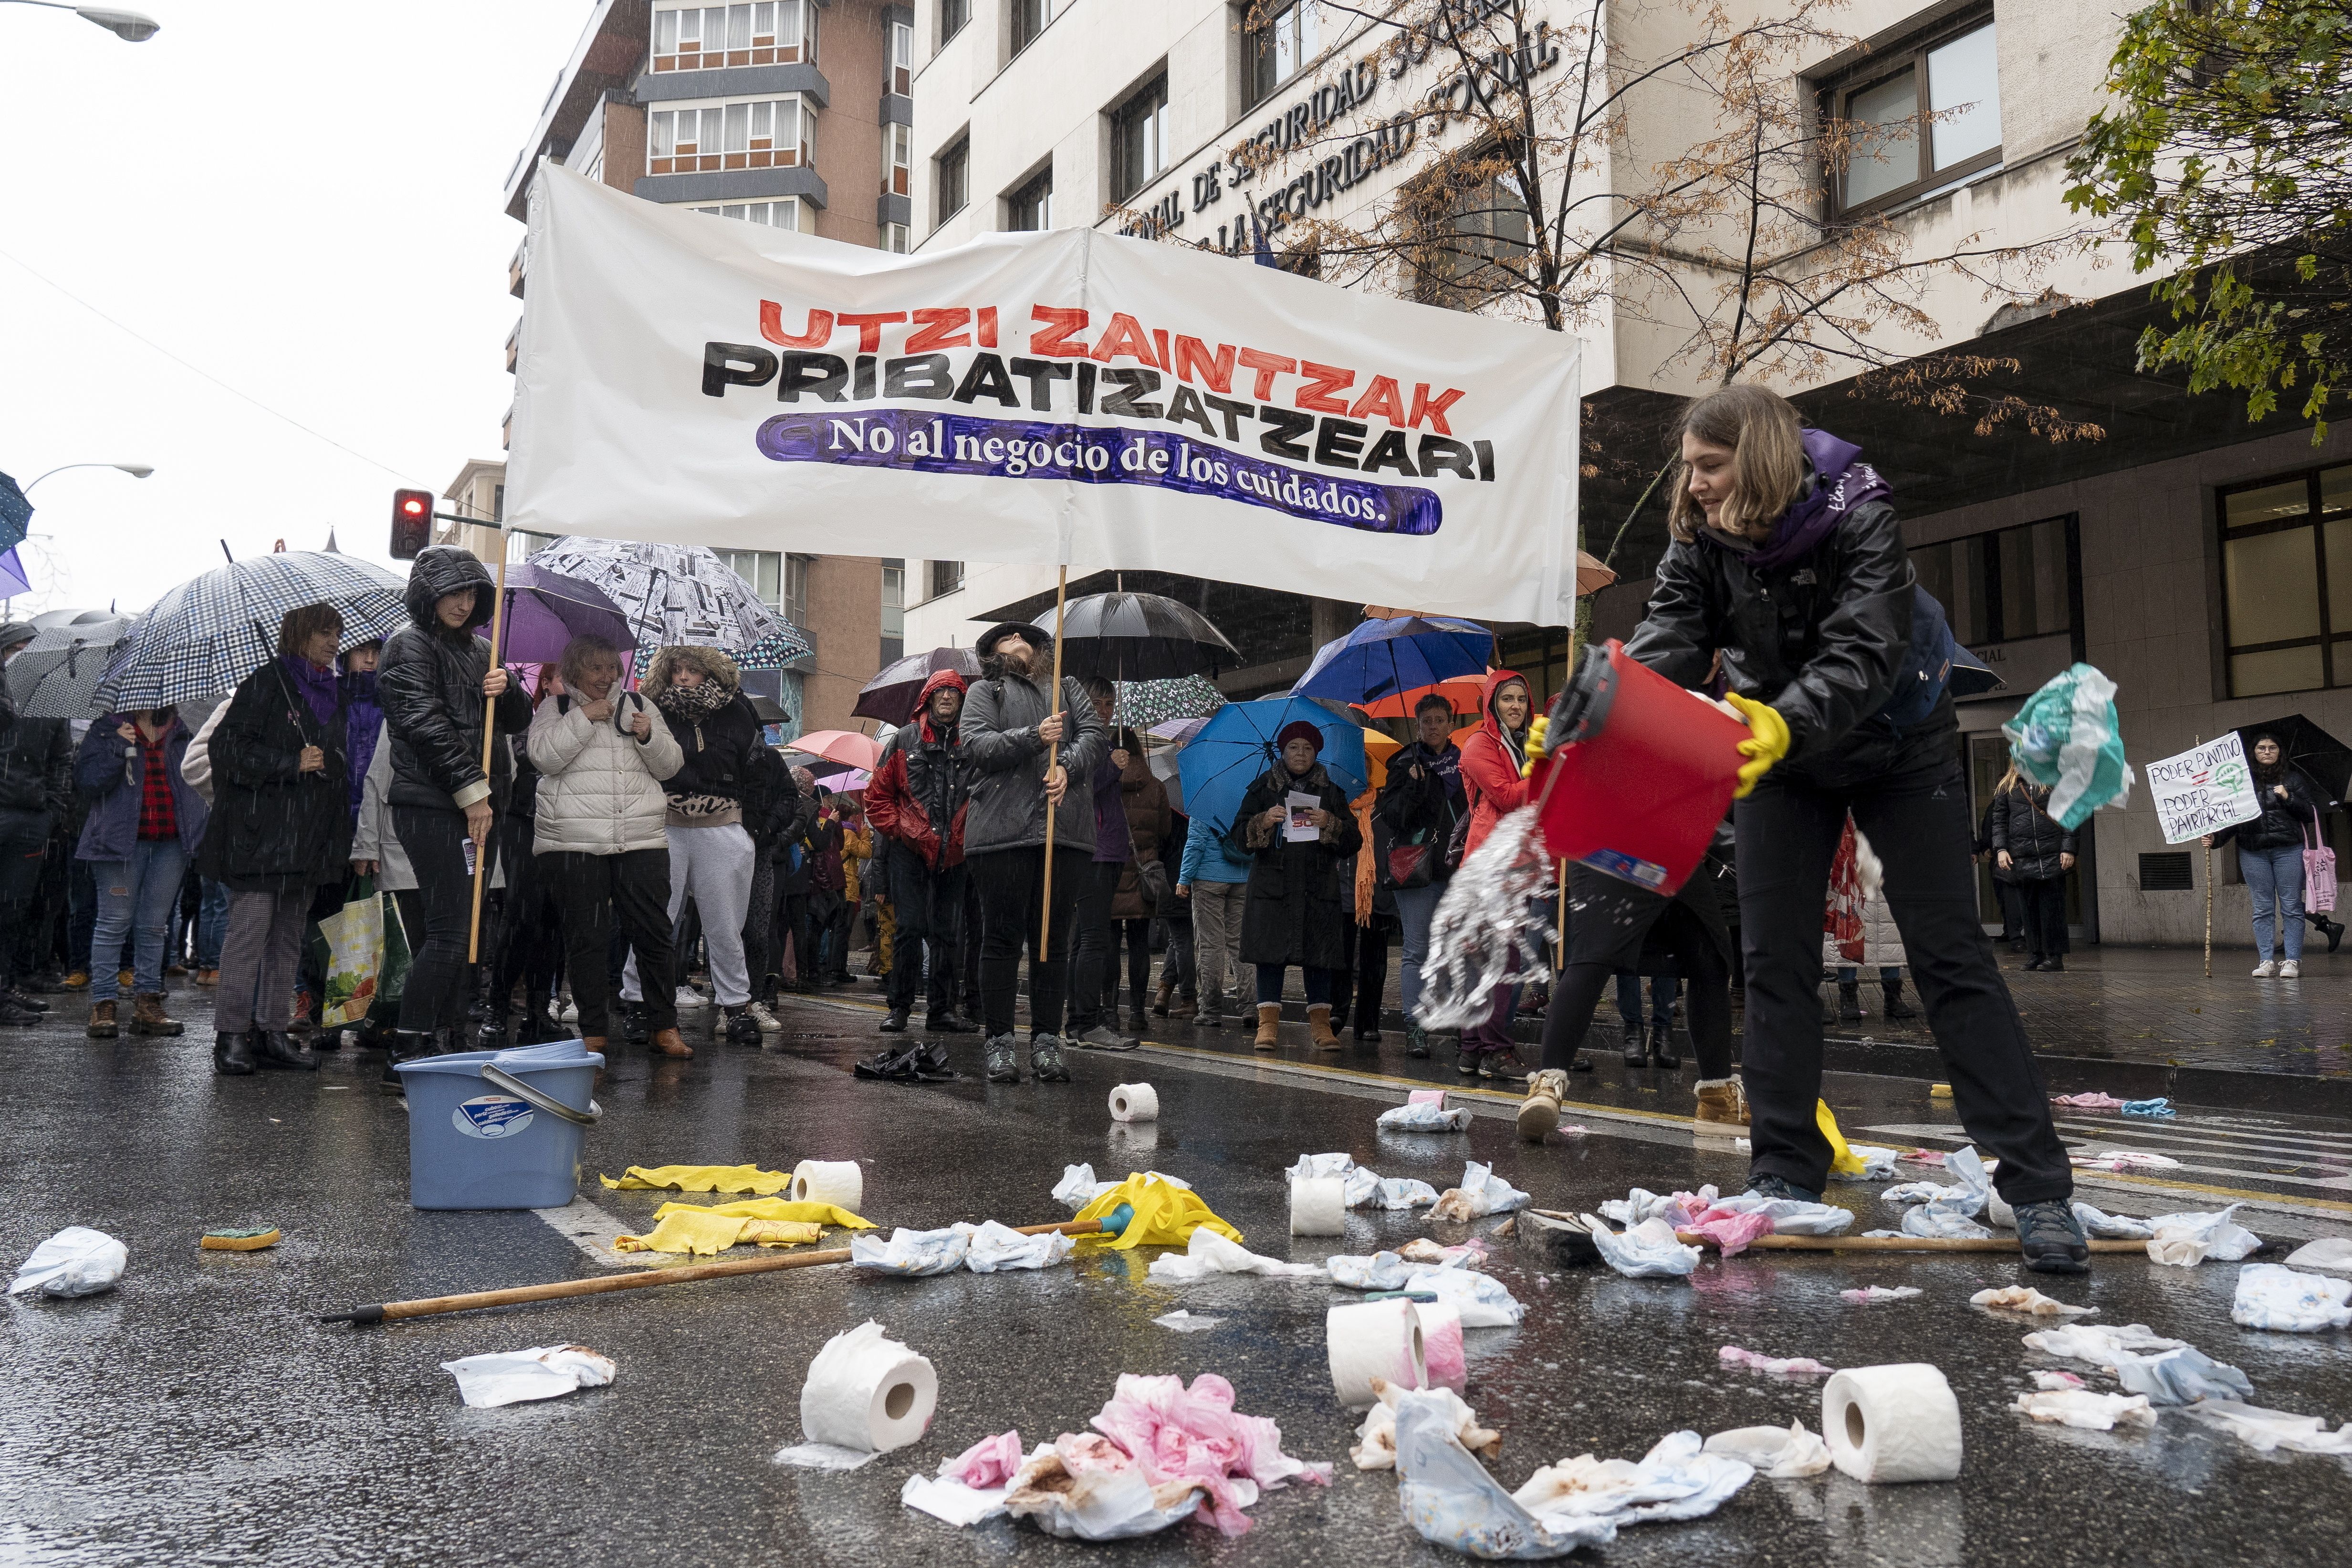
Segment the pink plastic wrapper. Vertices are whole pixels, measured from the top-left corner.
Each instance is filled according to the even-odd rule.
[[[2051,1102],[2054,1106],[2084,1110],[2120,1110],[2126,1102],[2103,1092],[2095,1091],[2073,1095],[2053,1097]]]
[[[1180,1479],[1197,1482],[1206,1495],[1199,1514],[1227,1536],[1240,1536],[1253,1528],[1228,1483],[1232,1478],[1246,1478],[1262,1489],[1279,1487],[1293,1478],[1328,1485],[1329,1469],[1307,1466],[1281,1451],[1281,1430],[1271,1418],[1244,1415],[1234,1410],[1234,1394],[1228,1381],[1213,1373],[1200,1373],[1188,1390],[1179,1376],[1120,1374],[1113,1397],[1093,1419],[1094,1427],[1138,1461],[1151,1483]]]
[[[1462,1325],[1457,1310],[1442,1303],[1418,1305],[1417,1310],[1422,1327],[1424,1364],[1431,1386],[1444,1386],[1459,1394],[1466,1390],[1466,1364]]]
[[[1837,1370],[1810,1358],[1773,1358],[1736,1346],[1726,1345],[1719,1349],[1719,1359],[1724,1364],[1742,1365],[1771,1375],[1786,1377],[1830,1376]]]
[[[1723,1258],[1736,1257],[1759,1237],[1773,1233],[1775,1224],[1769,1215],[1759,1211],[1741,1214],[1712,1209],[1685,1228],[1717,1242]]]
[[[939,1474],[977,1489],[989,1490],[1005,1486],[1024,1461],[1024,1453],[1017,1429],[981,1440],[961,1455],[943,1463]]]
[[[1443,1109],[1444,1105],[1446,1091],[1440,1089],[1410,1091],[1407,1104],[1428,1104]]]

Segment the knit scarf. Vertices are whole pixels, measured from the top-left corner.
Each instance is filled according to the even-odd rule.
[[[731,689],[714,681],[707,681],[693,687],[667,686],[656,698],[656,704],[666,714],[691,723],[707,717],[727,705],[735,695]]]
[[[1699,534],[1712,545],[1738,556],[1753,571],[1771,570],[1803,557],[1832,534],[1844,516],[1868,501],[1889,499],[1892,489],[1871,465],[1860,461],[1861,448],[1822,431],[1807,427],[1800,437],[1811,471],[1807,490],[1774,523],[1765,542],[1758,546],[1713,528],[1702,528]]]

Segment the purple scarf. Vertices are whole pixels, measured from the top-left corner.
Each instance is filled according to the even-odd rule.
[[[1742,550],[1712,529],[1701,529],[1701,535],[1718,548],[1737,555],[1752,572],[1774,569],[1805,556],[1827,538],[1845,515],[1868,501],[1890,499],[1891,488],[1870,464],[1859,461],[1861,448],[1823,431],[1806,427],[1800,437],[1815,479],[1806,492],[1775,522],[1765,542],[1751,550]]]
[[[331,722],[339,702],[337,677],[331,667],[322,670],[299,656],[281,656],[280,664],[290,675],[296,689],[319,721],[322,724]]]
[[[381,734],[383,716],[376,694],[377,671],[349,671],[341,678],[348,700],[347,753],[349,760],[350,805],[355,819],[363,797],[365,779]]]

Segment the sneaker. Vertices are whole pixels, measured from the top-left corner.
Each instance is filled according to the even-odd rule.
[[[742,1011],[751,1017],[762,1031],[768,1033],[781,1033],[782,1025],[770,1009],[761,1003],[755,1001],[747,1005]]]
[[[2277,978],[2287,980],[2298,979],[2300,975],[2300,961],[2290,959],[2280,963],[2277,973]]]
[[[22,1010],[37,1014],[46,1014],[51,1010],[51,1004],[42,1000],[20,986],[9,986],[5,993],[0,993],[0,999]]]
[[[2068,1204],[2054,1200],[2014,1205],[2015,1226],[2027,1268],[2034,1272],[2087,1274],[2089,1251],[2086,1236]]]
[[[1525,1082],[1527,1076],[1515,1057],[1504,1052],[1486,1052],[1478,1062],[1478,1075],[1481,1079],[1513,1086]]]
[[[38,1026],[44,1020],[44,1015],[21,1007],[4,997],[0,997],[0,1026],[32,1028]]]
[[[1066,1083],[1071,1081],[1071,1076],[1062,1058],[1062,1041],[1055,1035],[1034,1036],[1031,1044],[1031,1067],[1036,1080],[1042,1083]]]
[[[2262,979],[2270,979],[2277,976],[2279,966],[2275,962],[2265,959],[2252,971],[2252,977]]]
[[[674,1005],[680,1011],[703,1008],[709,1005],[709,1000],[698,992],[688,986],[682,985],[677,988]]]
[[[740,1046],[756,1046],[760,1044],[761,1027],[747,1007],[726,1007],[724,1011],[726,1037],[730,1044]]]
[[[1431,1055],[1427,1034],[1418,1023],[1409,1024],[1407,1030],[1407,1053],[1410,1058],[1425,1058]]]
[[[1127,1051],[1138,1048],[1139,1042],[1120,1037],[1106,1025],[1098,1025],[1077,1037],[1076,1043],[1087,1048],[1108,1051]]]
[[[1751,1176],[1748,1192],[1769,1199],[1816,1204],[1822,1202],[1822,1194],[1803,1188],[1779,1175],[1764,1173]]]
[[[1011,1034],[991,1037],[984,1044],[984,1059],[987,1080],[992,1083],[1016,1084],[1022,1081],[1016,1058],[1016,1041]]]
[[[578,1021],[578,1008],[575,1003],[568,998],[558,1015],[559,1021],[567,1026],[576,1025]]]

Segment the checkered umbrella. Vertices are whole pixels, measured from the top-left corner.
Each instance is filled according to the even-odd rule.
[[[29,718],[94,719],[107,710],[96,705],[95,691],[118,647],[130,636],[133,624],[129,618],[113,617],[50,627],[39,631],[6,666],[6,688],[20,714]]]
[[[764,606],[741,577],[709,548],[566,536],[533,553],[530,563],[536,569],[584,582],[604,593],[621,610],[634,630],[639,670],[646,668],[654,651],[665,646],[705,646],[725,651],[741,669],[778,669],[815,651],[804,634]]]
[[[171,706],[231,690],[273,657],[280,620],[288,611],[314,604],[332,604],[343,616],[345,649],[389,637],[410,623],[403,600],[404,579],[375,564],[337,552],[289,552],[250,557],[214,570],[167,591],[141,618],[106,671],[94,696],[103,712]]]

